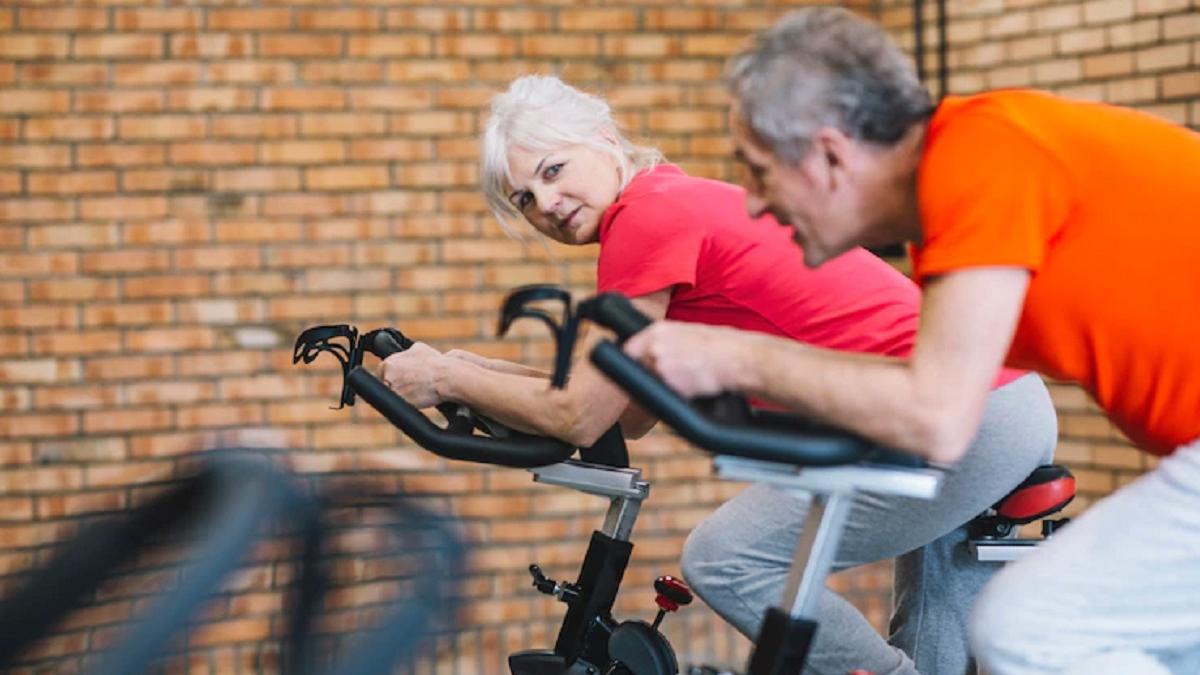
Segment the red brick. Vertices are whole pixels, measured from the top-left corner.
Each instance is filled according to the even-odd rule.
[[[347,166],[341,167],[310,168],[305,170],[304,180],[306,189],[313,190],[358,190],[384,187],[391,183],[387,166]]]
[[[349,8],[345,9],[301,9],[296,12],[296,28],[303,30],[329,30],[368,31],[377,29],[380,25],[380,13],[374,9]]]
[[[211,30],[252,31],[262,30],[267,31],[290,30],[292,26],[292,13],[290,9],[284,8],[224,9],[209,9],[207,17],[207,28]]]
[[[518,47],[517,42],[514,38],[506,35],[472,34],[463,34],[435,37],[434,53],[440,55],[500,59],[515,55]]]
[[[138,145],[120,144],[93,144],[91,145],[79,145],[76,150],[78,161],[81,166],[115,166],[120,167],[137,166],[160,165],[164,163],[166,158],[166,147],[159,144]]]
[[[548,30],[554,28],[554,15],[551,10],[530,8],[520,9],[480,9],[475,12],[474,29],[504,34],[521,31]]]
[[[192,87],[192,88],[169,90],[167,103],[168,109],[204,112],[239,110],[249,110],[254,108],[256,94],[252,90],[236,88],[224,88],[214,87],[210,88]]]
[[[103,9],[81,8],[58,9],[22,8],[18,12],[18,20],[22,27],[42,31],[92,31],[103,30],[108,27],[108,12]]]
[[[44,333],[35,337],[33,341],[34,356],[65,356],[88,355],[119,352],[123,349],[121,332],[106,330],[90,330],[88,331],[66,332],[61,333],[53,332]]]
[[[88,35],[76,35],[73,44],[73,55],[77,58],[86,59],[90,58],[111,59],[144,58],[162,58],[164,54],[162,37],[158,35],[115,34]]]
[[[22,253],[0,254],[0,276],[18,276],[27,278],[37,276],[60,276],[73,274],[79,270],[79,255],[73,252],[43,252],[39,253]]]
[[[166,323],[172,318],[172,309],[170,304],[163,302],[127,302],[116,304],[90,304],[83,308],[83,324],[90,326],[141,326]],[[155,265],[159,261],[156,257]]]
[[[229,59],[244,58],[254,55],[253,37],[247,34],[211,33],[192,33],[171,36],[169,52],[175,58]]]
[[[202,25],[202,10],[198,8],[175,8],[163,9],[142,7],[134,9],[120,9],[114,10],[114,24],[120,31],[194,31]]]
[[[38,59],[42,60],[59,59],[64,59],[69,55],[70,41],[69,36],[38,33],[25,34],[17,33],[15,34],[6,34],[4,40],[0,42],[0,58],[9,59]]]
[[[30,298],[39,301],[84,301],[111,300],[116,298],[117,288],[116,284],[113,280],[82,277],[65,277],[50,281],[31,281],[29,285]]]
[[[0,114],[29,114],[62,112],[68,109],[70,102],[70,93],[66,91],[27,89],[10,89],[5,90],[5,95],[0,98]]]
[[[211,229],[207,222],[173,219],[168,221],[147,223],[129,223],[122,228],[123,238],[123,243],[133,245],[142,245],[192,243],[208,241],[211,236]]]
[[[82,171],[80,172],[60,172],[32,173],[28,174],[28,189],[30,194],[48,194],[67,195],[91,193],[116,192],[117,183],[115,171]]]
[[[289,57],[310,58],[333,57],[341,55],[343,51],[343,40],[341,36],[335,35],[279,35],[265,34],[258,37],[258,47],[260,55],[266,57]]]
[[[212,142],[173,143],[168,149],[168,161],[175,164],[229,165],[246,164],[254,162],[256,155],[256,145],[245,143]]]
[[[721,26],[723,17],[719,10],[711,9],[675,7],[669,9],[643,9],[643,20],[646,29],[658,31],[665,30],[684,30],[713,29]]]
[[[164,377],[173,374],[173,364],[171,358],[162,356],[141,355],[139,356],[94,358],[88,359],[84,371],[86,379],[119,380]]]
[[[39,63],[21,64],[18,68],[18,80],[25,84],[38,85],[92,85],[103,84],[107,82],[107,69],[104,64],[96,63],[81,63],[43,62]]]
[[[147,219],[165,217],[168,212],[166,199],[161,197],[98,197],[80,199],[80,216],[85,219]]]
[[[467,28],[469,21],[469,10],[456,8],[430,8],[423,7],[417,8],[387,9],[385,13],[385,23],[387,28],[407,30],[419,29],[433,32],[461,30]],[[473,11],[478,14],[491,10],[477,9]]]
[[[177,425],[181,428],[202,428],[240,426],[258,424],[263,422],[264,412],[261,406],[256,404],[245,404],[241,405],[227,404],[216,404],[204,406],[185,406],[180,408],[177,415]]]
[[[207,65],[208,80],[215,84],[258,84],[289,83],[295,80],[297,76],[297,70],[295,64],[284,62],[272,62],[248,61],[224,61],[211,63]]]
[[[90,487],[108,487],[129,486],[163,481],[172,477],[173,465],[169,462],[144,462],[115,465],[93,465],[85,467],[85,482]],[[152,411],[127,411],[110,412],[114,419],[114,425],[121,422],[130,423],[139,415],[153,415],[157,420],[157,414]]]
[[[345,157],[345,146],[342,142],[334,141],[291,141],[287,142],[266,143],[260,144],[260,160],[267,163],[278,164],[320,164],[341,162]]]
[[[383,64],[375,61],[355,60],[321,60],[317,61],[305,62],[301,67],[301,79],[307,82],[318,83],[356,83],[379,82],[383,79],[385,71]]]
[[[129,298],[154,298],[193,297],[206,295],[210,292],[211,280],[209,276],[196,274],[188,275],[173,274],[166,276],[146,276],[132,277],[124,279],[122,285],[123,294]]]
[[[72,413],[58,414],[35,414],[24,413],[16,415],[0,415],[0,436],[12,439],[27,437],[31,438],[42,437],[68,436],[79,432],[80,428],[78,416]],[[17,485],[8,487],[10,492],[23,488],[28,490],[31,486],[21,486]],[[61,489],[58,485],[54,489]]]
[[[568,9],[560,10],[558,14],[558,22],[561,29],[569,31],[601,32],[608,31],[629,31],[638,29],[639,9],[631,8],[605,9],[589,9]]]
[[[116,64],[113,69],[113,85],[120,87],[133,87],[159,85],[184,85],[198,83],[202,77],[201,65],[193,63],[162,62],[149,64]]]
[[[40,388],[36,392],[34,400],[37,408],[47,410],[75,410],[117,406],[121,404],[119,391],[116,387],[91,384]],[[97,458],[97,454],[85,453],[78,453],[70,458],[75,461],[90,461]],[[39,457],[47,457],[47,451],[39,448]],[[122,459],[122,456],[108,456],[103,459]],[[94,449],[101,446],[94,443],[89,446]],[[64,452],[55,452],[56,457],[62,456]]]

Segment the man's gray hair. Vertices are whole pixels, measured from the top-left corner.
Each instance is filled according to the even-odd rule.
[[[817,7],[794,11],[755,37],[751,47],[731,59],[727,71],[730,90],[740,109],[740,116],[761,143],[784,161],[795,165],[804,159],[814,133],[821,127],[835,127],[853,138],[886,146],[898,141],[912,124],[926,120],[934,110],[930,95],[917,77],[908,59],[879,27],[841,8]]]

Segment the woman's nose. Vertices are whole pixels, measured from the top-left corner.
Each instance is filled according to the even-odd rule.
[[[552,186],[544,185],[534,185],[530,189],[534,197],[536,205],[538,210],[544,213],[549,214],[556,212],[560,200],[557,192]]]

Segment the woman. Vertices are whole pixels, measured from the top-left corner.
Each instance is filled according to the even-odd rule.
[[[752,219],[744,212],[744,191],[730,184],[688,176],[652,149],[634,145],[620,133],[605,102],[549,77],[528,75],[493,100],[482,144],[481,177],[487,202],[503,224],[520,217],[544,236],[568,245],[600,244],[596,290],[623,292],[644,314],[774,334],[829,348],[892,356],[909,354],[917,328],[918,290],[908,279],[865,250],[855,250],[816,270],[808,270],[788,228],[769,217]],[[975,594],[996,568],[970,559],[964,524],[1004,495],[1051,455],[1056,438],[1055,415],[1044,386],[1038,377],[1008,370],[998,375],[984,423],[967,457],[949,472],[937,499],[926,501],[863,495],[856,503],[834,566],[839,569],[897,556],[895,609],[890,642],[881,639],[857,610],[833,592],[827,592],[821,608],[821,627],[808,662],[811,672],[844,673],[859,667],[878,673],[964,673],[973,669],[965,633],[966,618]],[[588,446],[618,419],[628,437],[641,437],[654,423],[584,359],[580,359],[565,390],[548,390],[544,372],[455,350],[444,355],[421,344],[382,363],[379,374],[399,394],[420,408],[444,401],[461,402],[513,427]],[[700,597],[747,636],[755,638],[763,612],[779,599],[808,499],[754,485],[718,509],[689,536],[681,558],[684,575]]]

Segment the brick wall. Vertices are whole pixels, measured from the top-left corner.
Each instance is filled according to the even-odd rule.
[[[527,589],[526,563],[537,559],[552,577],[573,576],[588,533],[600,520],[604,504],[554,488],[531,486],[524,474],[430,459],[367,410],[330,411],[338,383],[330,362],[302,370],[290,364],[290,343],[303,326],[328,322],[399,326],[414,338],[544,364],[550,350],[532,328],[499,342],[490,335],[499,298],[514,285],[537,281],[564,282],[583,294],[591,284],[594,252],[508,239],[488,218],[475,188],[475,137],[485,99],[514,76],[531,71],[554,72],[610,98],[628,128],[698,175],[730,177],[720,67],[740,40],[799,2],[723,0],[684,3],[636,0],[618,5],[482,0],[477,2],[221,3],[187,4],[13,2],[0,7],[0,579],[14,579],[91,512],[124,509],[182,470],[188,453],[243,435],[289,448],[293,468],[315,479],[370,478],[463,517],[479,547],[464,591],[468,597],[460,631],[438,639],[438,662],[458,673],[497,673],[507,651],[552,642],[560,607]],[[1198,11],[1188,2],[950,2],[953,91],[1030,84],[1142,106],[1176,120],[1200,124]],[[738,487],[709,480],[707,461],[664,434],[636,443],[633,456],[654,485],[635,532],[635,555],[620,608],[625,615],[652,616],[649,580],[671,571],[686,531]],[[195,672],[252,672],[273,662],[281,589],[288,581],[269,545],[232,581],[167,667]],[[27,671],[70,672],[145,604],[150,579],[170,584],[170,571],[154,560],[141,565],[34,653]],[[1054,387],[1064,426],[1060,455],[1077,467],[1086,494],[1080,506],[1142,470],[1144,459],[1126,446],[1076,389]],[[746,645],[701,607],[691,607],[667,622],[685,660],[739,662]],[[881,625],[886,614],[888,569],[878,566],[836,581]],[[854,2],[909,41],[905,3]],[[371,572],[350,568],[346,582],[362,604],[371,596]]]

